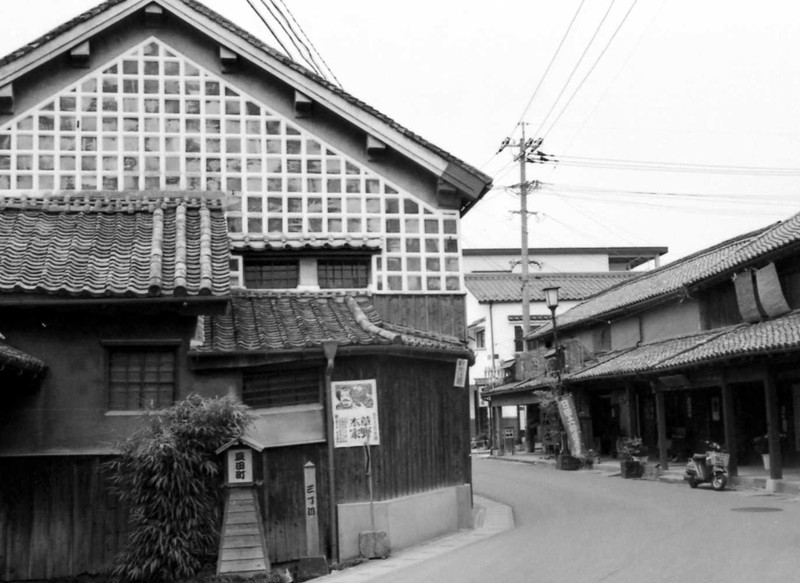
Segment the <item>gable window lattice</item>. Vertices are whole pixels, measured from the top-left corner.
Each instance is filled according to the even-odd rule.
[[[255,408],[267,408],[320,403],[321,397],[321,369],[311,367],[306,369],[266,371],[245,374],[243,381],[243,400],[246,405]]]
[[[369,259],[339,259],[325,260],[321,259],[317,261],[318,280],[320,288],[327,289],[346,288],[363,288],[367,286],[369,281]]]
[[[128,411],[155,409],[170,406],[174,403],[176,387],[176,354],[174,349],[168,348],[159,349],[143,348],[114,348],[108,350],[109,372],[109,410]]]
[[[248,259],[244,264],[244,280],[246,288],[255,289],[293,289],[297,287],[299,279],[299,265],[297,261],[266,260]]]
[[[458,210],[439,210],[397,187],[307,132],[161,41],[152,37],[0,127],[0,193],[42,194],[58,191],[220,191],[238,193],[241,205],[228,213],[230,235],[257,241],[298,237],[321,238],[384,238],[384,248],[372,265],[371,278],[376,290],[411,292],[454,292],[462,289]]]

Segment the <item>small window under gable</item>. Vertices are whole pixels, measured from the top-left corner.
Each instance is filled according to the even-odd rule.
[[[247,405],[254,408],[268,408],[321,403],[321,369],[311,366],[302,369],[276,370],[248,373],[243,376],[243,402]]]
[[[245,258],[244,265],[244,280],[246,288],[255,289],[294,289],[298,287],[299,279],[299,260],[285,260],[266,258]]]
[[[320,288],[325,289],[362,289],[367,287],[369,283],[369,277],[370,257],[353,257],[352,258],[330,259],[317,259],[317,266],[318,280]]]

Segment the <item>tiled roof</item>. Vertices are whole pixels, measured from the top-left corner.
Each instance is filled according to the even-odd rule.
[[[357,99],[336,85],[299,64],[201,3],[194,0],[179,0],[199,13],[205,15],[230,32],[256,48],[266,53],[286,66],[319,84],[366,112],[376,117],[396,131],[464,170],[485,184],[485,191],[487,191],[492,181],[491,177],[442,149],[429,142],[365,103]],[[9,64],[85,22],[128,0],[109,0],[83,13],[0,59],[0,67]]]
[[[56,294],[83,297],[228,296],[230,289],[229,255],[226,223],[220,199],[195,197],[124,194],[106,195],[99,193],[95,195],[36,198],[0,198],[0,293]]]
[[[683,293],[689,288],[728,274],[733,274],[756,261],[792,246],[800,246],[800,213],[786,220],[740,236],[676,261],[663,267],[647,272],[632,280],[615,286],[576,306],[559,316],[559,327],[570,327],[598,318],[602,318],[615,312],[671,295]],[[531,334],[535,337],[548,333],[551,326],[546,326]]]
[[[382,249],[383,241],[381,237],[325,236],[311,236],[307,235],[295,236],[283,235],[277,236],[271,235],[231,233],[230,238],[230,245],[232,249],[257,251],[268,250],[332,249],[355,249],[371,251],[376,251]]]
[[[531,301],[544,301],[543,289],[550,287],[559,287],[559,300],[564,301],[573,301],[586,299],[612,286],[636,276],[637,272],[582,272],[580,273],[542,273],[530,274],[528,280],[529,297]],[[465,284],[470,293],[480,302],[521,302],[521,274],[498,272],[496,273],[471,273],[465,275]]]
[[[335,340],[342,346],[398,345],[464,353],[467,349],[463,343],[452,337],[430,333],[384,322],[366,297],[325,293],[282,293],[234,290],[229,307],[225,314],[203,316],[203,343],[194,350],[199,353],[218,353],[293,350],[321,346],[325,340]]]
[[[575,382],[604,378],[663,372],[737,358],[768,355],[773,356],[778,353],[800,352],[800,311],[796,311],[771,320],[750,324],[743,324],[701,332],[697,334],[644,345],[613,355],[599,363],[572,374],[566,375],[564,379]]]
[[[652,371],[665,362],[681,354],[696,348],[724,333],[718,330],[712,330],[688,336],[671,339],[644,345],[607,356],[600,362],[581,371],[565,376],[570,380],[576,381],[604,377],[630,375]]]
[[[0,341],[0,370],[8,367],[18,371],[32,373],[37,375],[44,371],[46,367],[44,362],[28,354],[9,345],[4,342]]]

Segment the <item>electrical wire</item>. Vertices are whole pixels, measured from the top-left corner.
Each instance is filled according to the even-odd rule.
[[[540,137],[546,138],[561,118],[577,94],[594,70],[614,40],[635,6],[638,0],[633,0],[632,3],[593,64],[574,91],[546,132]]]
[[[325,77],[321,69],[314,59],[306,45],[293,28],[280,6],[278,6],[274,0],[268,0],[276,12],[272,12],[266,0],[261,0],[262,5],[267,9],[282,29],[294,46],[301,59],[316,73],[322,77]],[[280,15],[280,20],[275,14]]]
[[[581,1],[569,24],[558,45],[538,83],[518,120],[514,125],[509,134],[513,134],[517,126],[522,123],[528,110],[531,106],[543,83],[556,59],[580,12],[586,1],[582,0]],[[483,169],[501,152],[499,150],[483,164],[479,167]]]
[[[574,75],[594,42],[616,1],[617,0],[611,0],[609,6],[595,30],[591,38],[570,73],[553,103],[534,134],[537,138],[541,136],[541,131],[569,85]]]
[[[555,51],[539,81],[534,91],[522,112],[517,123],[516,122],[515,127],[523,121],[528,111],[542,86],[544,81],[552,67],[562,48],[580,12],[584,5],[585,0],[581,0],[581,1],[570,22]]]
[[[265,26],[266,26],[270,33],[283,50],[287,57],[291,57],[291,52],[288,50],[275,32],[261,13],[257,9],[254,4],[252,0],[247,0],[248,3],[253,10],[261,20]]]
[[[320,53],[316,48],[314,44],[296,19],[291,11],[286,4],[282,0],[278,0],[297,27],[307,42],[314,54],[318,56],[320,61],[329,74],[333,81],[341,88],[343,87],[341,83]]]
[[[547,163],[560,165],[607,169],[619,169],[649,171],[701,173],[716,174],[784,176],[800,176],[800,168],[782,167],[766,167],[738,165],[683,163],[632,160],[613,158],[601,158],[574,156],[562,156],[542,154],[528,160],[534,163]]]
[[[618,79],[627,66],[633,55],[637,50],[642,41],[663,9],[665,0],[661,0],[657,10],[642,31],[626,57],[622,65],[604,91],[591,110],[584,119],[579,128],[572,137],[567,145],[563,150],[566,155],[575,141],[583,131],[590,118],[592,117],[600,105],[605,99],[609,91]]]
[[[782,196],[771,193],[704,193],[690,192],[682,193],[670,191],[656,191],[602,188],[590,186],[571,185],[540,182],[540,191],[550,192],[583,193],[601,195],[622,195],[645,196],[697,199],[720,202],[749,202],[760,199],[768,202],[773,201]],[[791,202],[798,202],[797,194],[785,194],[786,199]]]
[[[304,61],[307,66],[318,75],[323,76],[322,73],[314,62],[306,57],[298,44],[294,34],[289,31],[283,21],[276,15],[277,9],[274,4],[273,5],[276,9],[274,12],[273,9],[265,0],[261,0],[261,4],[265,8],[272,18],[280,27],[285,35],[296,49],[296,53],[299,58]]]

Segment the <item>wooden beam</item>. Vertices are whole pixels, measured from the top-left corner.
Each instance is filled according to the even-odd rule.
[[[145,7],[144,12],[145,25],[148,27],[159,27],[163,26],[164,20],[164,11],[162,7],[154,2]]]
[[[311,98],[299,91],[295,91],[294,100],[294,104],[295,116],[298,118],[306,118],[312,115],[314,101]]]
[[[764,389],[768,430],[769,457],[770,463],[770,479],[782,479],[783,475],[780,448],[780,421],[777,398],[777,390],[775,380],[771,370],[767,369],[764,374]]]
[[[69,59],[72,66],[76,68],[88,68],[91,55],[91,51],[90,42],[87,40],[69,50]]]
[[[733,400],[733,390],[727,379],[727,376],[723,373],[721,380],[722,406],[722,414],[723,418],[725,443],[729,453],[729,463],[728,470],[731,477],[738,476],[738,460],[736,444],[736,422],[734,405]]]
[[[15,109],[13,85],[12,82],[0,87],[0,114],[13,114]]]
[[[652,381],[651,386],[654,392],[656,409],[657,428],[659,452],[659,460],[663,471],[669,469],[669,460],[667,444],[667,436],[666,417],[664,397],[664,392],[658,389],[656,383]]]
[[[373,161],[380,161],[385,159],[387,148],[386,144],[382,141],[367,133],[366,140],[366,149],[368,160]]]
[[[219,48],[219,57],[222,70],[225,73],[230,73],[238,71],[239,59],[238,54],[224,46],[220,45]]]

